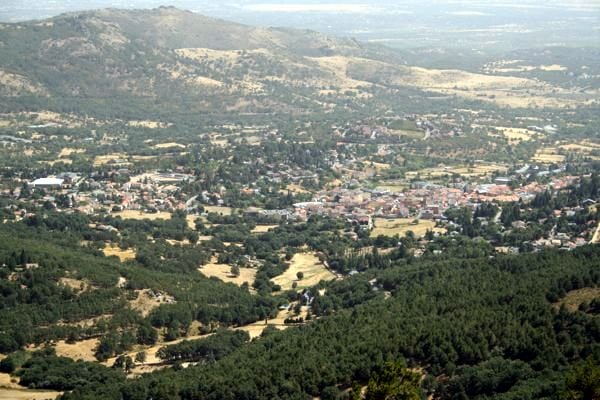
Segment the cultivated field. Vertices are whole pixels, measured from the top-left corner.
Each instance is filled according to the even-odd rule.
[[[126,262],[126,261],[135,259],[136,253],[135,249],[128,249],[122,250],[119,246],[114,244],[111,244],[106,246],[103,250],[104,255],[108,257],[109,256],[117,256],[121,262]]]
[[[496,127],[497,130],[502,133],[503,136],[511,143],[517,143],[521,141],[529,141],[534,139],[538,137],[538,132],[531,130],[523,128]]]
[[[283,291],[292,289],[292,285],[295,281],[297,284],[297,289],[307,288],[315,285],[322,280],[328,281],[335,279],[335,275],[326,268],[313,253],[297,253],[292,258],[290,267],[282,274],[272,279],[272,282],[280,286]],[[298,280],[297,275],[298,272],[302,272],[304,276],[302,280]]]
[[[389,219],[385,218],[375,218],[374,224],[374,228],[371,232],[370,236],[374,238],[380,235],[393,236],[397,234],[401,237],[405,235],[409,231],[411,231],[418,237],[424,236],[427,230],[440,231],[445,231],[442,229],[435,229],[435,222],[428,220],[419,220],[416,224],[414,218],[393,218]]]
[[[171,219],[171,213],[167,212],[147,213],[140,210],[124,210],[126,211],[114,212],[110,214],[114,217],[120,217],[123,219],[131,219],[144,220],[142,219],[156,220],[160,219],[167,220]]]
[[[111,154],[96,156],[94,160],[93,164],[95,167],[102,166],[115,161],[116,160],[127,160],[127,155],[123,153],[111,153]],[[122,164],[127,164],[125,163],[119,163]]]
[[[414,179],[418,176],[424,179],[438,178],[455,174],[465,177],[484,177],[496,172],[505,173],[508,169],[505,165],[499,164],[476,163],[472,166],[452,166],[431,168],[427,168],[416,171],[412,171],[406,172],[405,177],[408,179]]]
[[[240,276],[235,276],[231,274],[231,266],[227,264],[218,264],[216,259],[214,256],[210,263],[203,266],[198,269],[199,272],[208,277],[215,277],[227,283],[233,283],[239,286],[246,282],[250,285],[254,282],[257,270],[253,268],[240,268]]]
[[[565,156],[558,153],[558,149],[554,147],[546,147],[548,148],[543,148],[537,151],[532,160],[536,162],[549,164],[556,163],[561,163],[565,161]]]

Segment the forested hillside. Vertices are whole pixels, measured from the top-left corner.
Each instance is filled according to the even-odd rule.
[[[599,357],[600,321],[597,314],[581,311],[572,312],[552,304],[569,291],[598,285],[600,253],[598,247],[588,247],[572,253],[553,252],[515,257],[502,257],[494,259],[460,259],[396,262],[392,267],[328,286],[326,294],[315,299],[315,313],[327,315],[304,327],[284,332],[272,332],[218,361],[184,370],[159,373],[113,388],[89,385],[62,397],[66,399],[120,398],[227,399],[301,399],[318,396],[334,398],[347,388],[361,386],[388,361],[406,360],[408,364],[428,372],[422,386],[438,398],[557,399],[566,398],[566,375],[580,360]],[[371,279],[376,279],[377,294],[364,296],[370,290]]]

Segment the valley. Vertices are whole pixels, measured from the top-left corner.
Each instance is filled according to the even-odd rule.
[[[598,362],[600,172],[600,53],[597,48],[545,46],[527,51],[516,48],[461,60],[419,49],[405,50],[298,29],[257,27],[215,19],[169,6],[148,10],[106,9],[65,14],[42,21],[0,23],[0,398],[121,399],[172,398],[310,398],[333,399],[370,398],[388,369],[408,378],[417,399],[566,398],[573,374]]]

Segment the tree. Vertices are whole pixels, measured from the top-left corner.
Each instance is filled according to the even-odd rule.
[[[298,280],[302,280],[304,277],[304,273],[302,271],[298,271],[296,275]]]
[[[142,364],[146,362],[147,357],[146,352],[142,351],[140,352],[138,352],[135,357],[135,362]]]
[[[117,369],[121,369],[128,373],[135,367],[135,363],[134,362],[130,356],[123,355],[119,355],[113,364],[113,368]]]
[[[240,275],[240,267],[236,264],[235,264],[231,266],[231,274],[236,277],[239,277]]]
[[[366,400],[421,400],[420,375],[407,369],[403,363],[397,362],[394,363],[390,362],[385,365],[380,373],[375,373],[369,380],[365,397]]]
[[[596,400],[600,399],[600,366],[590,358],[588,360],[576,368],[567,378],[567,392],[565,397],[570,400]]]

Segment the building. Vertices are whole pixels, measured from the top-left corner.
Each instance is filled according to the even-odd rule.
[[[64,183],[64,179],[56,178],[39,178],[30,183],[30,184],[33,188],[46,189],[60,189],[62,188]]]

